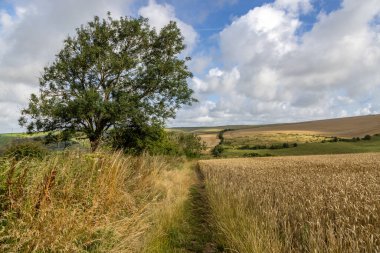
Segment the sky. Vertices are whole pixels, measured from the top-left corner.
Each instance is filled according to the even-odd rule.
[[[44,68],[54,61],[55,56],[63,46],[63,40],[69,35],[75,35],[75,28],[91,20],[96,15],[104,18],[109,10],[114,18],[124,16],[149,18],[150,25],[160,29],[171,20],[176,21],[183,35],[187,47],[182,55],[193,58],[188,64],[194,76],[188,82],[199,102],[182,108],[177,113],[177,117],[167,122],[168,126],[205,126],[243,124],[259,124],[302,121],[380,113],[380,0],[165,0],[0,0],[0,132],[17,132],[22,131],[18,125],[20,110],[26,106],[31,93],[38,93],[38,80]]]

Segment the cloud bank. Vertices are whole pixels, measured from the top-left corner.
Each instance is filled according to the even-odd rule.
[[[123,15],[141,15],[149,18],[151,25],[159,29],[171,20],[175,20],[183,33],[187,47],[185,54],[193,57],[190,67],[195,76],[189,82],[200,102],[191,107],[186,107],[177,112],[177,118],[169,122],[170,126],[249,124],[284,122],[376,113],[380,113],[380,70],[380,2],[376,0],[359,1],[355,0],[343,0],[339,9],[327,14],[314,8],[312,0],[278,0],[247,10],[245,14],[233,18],[225,28],[210,38],[201,38],[195,27],[181,19],[173,5],[151,0],[139,5],[135,12],[129,7],[137,2],[132,0],[92,0],[90,5],[84,0],[51,1],[47,0],[12,0],[12,9],[0,9],[0,132],[20,131],[17,125],[20,109],[26,105],[31,92],[38,92],[38,78],[46,65],[53,61],[67,35],[75,33],[75,28],[91,20],[94,15],[104,16],[109,9],[115,17]],[[303,28],[307,16],[313,16],[316,20],[308,31]],[[238,0],[219,0],[220,5],[238,4]],[[200,44],[205,41],[207,45]]]
[[[205,125],[286,122],[376,113],[380,112],[380,72],[377,68],[380,64],[380,32],[379,25],[380,3],[376,0],[361,1],[351,0],[344,0],[340,9],[329,14],[319,13],[316,22],[310,31],[302,34],[299,33],[302,23],[301,17],[314,10],[309,0],[278,0],[273,3],[254,8],[244,15],[236,19],[219,34],[219,43],[223,61],[220,67],[209,70],[206,76],[193,78],[191,85],[202,102],[193,108],[185,108],[173,124],[190,124],[194,121]],[[194,117],[186,117],[187,113]]]

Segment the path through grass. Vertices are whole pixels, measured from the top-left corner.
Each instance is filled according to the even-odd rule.
[[[157,253],[170,252],[186,252],[209,253],[223,252],[223,246],[216,243],[216,239],[213,233],[210,220],[210,210],[207,198],[205,194],[205,189],[202,176],[196,167],[195,162],[187,165],[188,167],[181,172],[187,180],[182,181],[184,187],[188,187],[186,192],[182,192],[182,196],[178,196],[175,201],[159,214],[158,222],[151,237],[152,239],[148,242],[144,252],[153,252]]]

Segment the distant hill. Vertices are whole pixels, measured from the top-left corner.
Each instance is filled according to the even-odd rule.
[[[306,133],[322,135],[323,136],[351,137],[362,137],[367,134],[371,135],[380,133],[380,115],[366,115],[368,116],[363,116],[340,118],[322,120],[312,121],[293,123],[281,124],[258,126],[237,130],[229,133],[235,135],[246,135],[250,133],[266,132],[291,133]]]
[[[223,135],[228,139],[245,138],[254,135],[277,133],[292,134],[291,133],[308,135],[329,136],[335,136],[344,138],[361,137],[368,135],[380,134],[380,115],[369,115],[365,116],[361,116],[340,118],[292,123],[273,124],[265,125],[231,125],[207,127],[185,127],[171,128],[171,130],[190,132],[197,134],[204,140],[210,149],[219,143],[218,134],[222,129],[232,129],[235,131],[228,131]]]

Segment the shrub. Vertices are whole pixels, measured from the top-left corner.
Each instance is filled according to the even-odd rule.
[[[242,150],[254,150],[263,149],[267,149],[267,146],[265,145],[256,145],[252,146],[246,145],[242,145],[244,146],[241,146],[237,149]],[[227,142],[224,142],[224,144],[227,144]]]
[[[367,136],[366,134],[363,138],[363,140],[371,140],[371,136],[367,134]]]
[[[220,145],[215,146],[212,150],[212,155],[215,157],[220,157],[224,151],[224,147],[223,146],[219,144]]]
[[[167,133],[167,137],[172,147],[175,151],[175,154],[180,155],[185,155],[188,157],[192,158],[199,157],[202,151],[206,149],[206,146],[199,136],[196,135],[191,133],[179,132],[169,132],[171,133]]]
[[[129,128],[115,129],[111,131],[107,141],[110,146],[115,149],[122,149],[127,153],[137,155],[146,152],[155,155],[161,155],[180,156],[184,155],[188,157],[198,157],[206,147],[199,137],[193,134],[181,132],[167,132],[159,125],[143,125],[137,126],[137,125]]]
[[[285,147],[283,146],[285,143],[283,145],[279,144],[273,144],[268,148],[271,149],[281,149]]]
[[[295,143],[294,142],[293,147],[297,147],[298,145],[299,144]]]
[[[291,146],[287,143],[283,143],[283,148],[289,148]]]
[[[247,153],[243,154],[243,157],[260,157],[260,154],[256,153]]]
[[[244,145],[240,147],[237,149],[244,150],[250,150],[250,149],[254,150],[255,149],[255,145],[254,147],[252,147],[248,145]]]
[[[26,157],[41,158],[42,158],[47,154],[47,150],[41,142],[32,141],[28,140],[19,140],[14,142],[7,147],[6,147],[4,151],[4,155],[8,157],[12,157],[16,159],[16,160],[20,160]]]
[[[257,153],[253,152],[254,153],[247,153],[243,154],[243,157],[269,157],[274,155],[268,153],[262,154]]]

